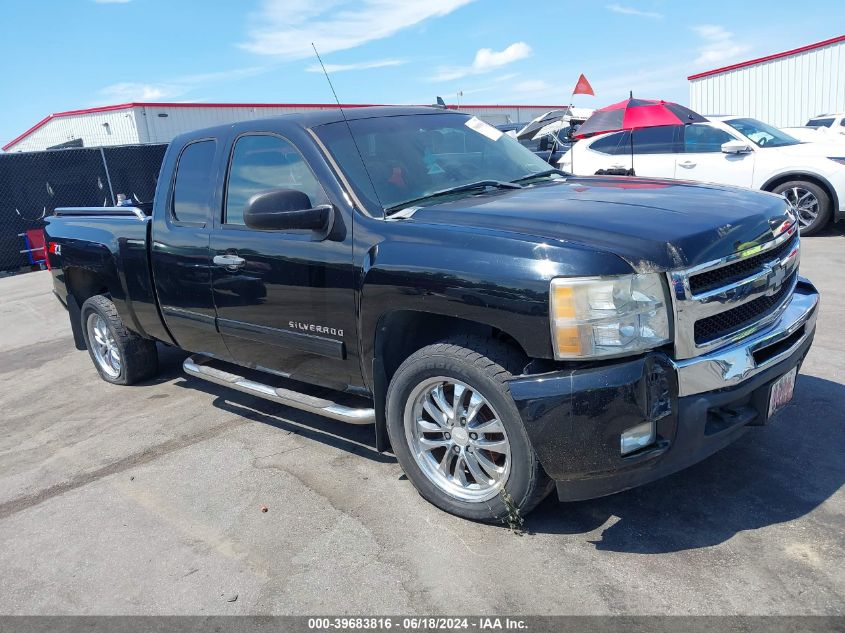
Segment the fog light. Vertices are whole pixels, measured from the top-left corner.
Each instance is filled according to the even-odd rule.
[[[630,428],[624,431],[621,435],[621,453],[624,455],[631,453],[647,446],[653,442],[655,438],[655,427],[654,422],[646,422]]]

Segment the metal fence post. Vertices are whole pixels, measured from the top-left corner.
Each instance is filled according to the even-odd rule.
[[[117,204],[113,189],[110,175],[108,165],[103,147],[99,148],[102,160],[107,181],[112,202],[112,206]]]

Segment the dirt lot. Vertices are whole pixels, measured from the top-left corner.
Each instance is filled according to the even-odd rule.
[[[48,272],[0,279],[0,614],[323,614],[327,613],[696,614],[845,614],[845,386],[842,332],[845,315],[845,238],[840,230],[804,241],[802,272],[816,282],[824,296],[815,345],[799,378],[796,399],[771,427],[754,428],[737,443],[693,468],[640,489],[589,502],[562,505],[550,497],[527,521],[528,534],[518,537],[505,528],[470,523],[440,512],[419,498],[392,457],[374,452],[370,429],[344,426],[183,376],[180,352],[164,351],[161,378],[138,387],[113,387],[99,379],[86,353],[74,351],[66,314],[51,294]]]

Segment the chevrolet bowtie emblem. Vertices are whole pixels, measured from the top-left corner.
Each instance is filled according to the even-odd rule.
[[[771,296],[778,293],[782,288],[786,275],[786,271],[780,261],[774,261],[764,265],[764,268],[768,270],[767,279],[767,285],[766,296]]]

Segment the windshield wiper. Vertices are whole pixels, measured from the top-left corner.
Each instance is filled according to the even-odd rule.
[[[436,191],[430,194],[416,198],[407,200],[385,208],[385,211],[390,212],[401,210],[417,203],[426,201],[435,198],[463,192],[489,188],[502,189],[520,189],[524,187],[516,182],[511,182],[495,180],[482,180],[473,182]]]
[[[553,175],[569,176],[570,174],[559,169],[553,168],[524,176],[513,181],[513,183],[521,183],[536,178],[547,177]]]

